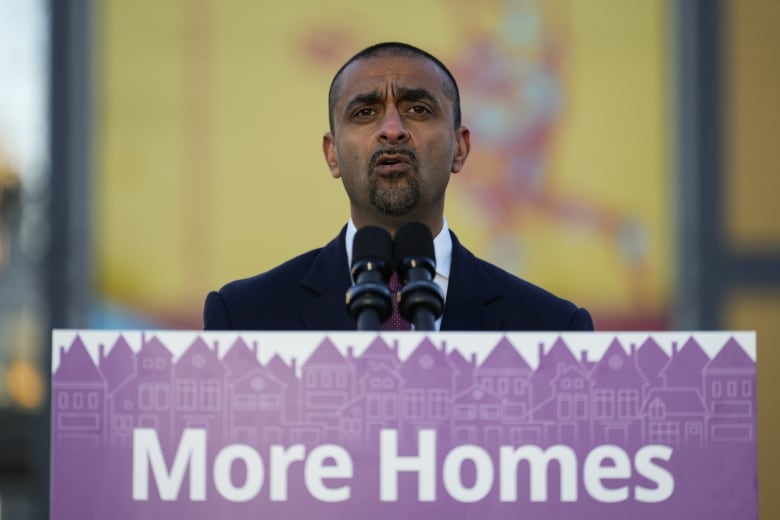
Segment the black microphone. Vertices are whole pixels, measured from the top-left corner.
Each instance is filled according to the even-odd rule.
[[[435,276],[435,253],[432,234],[429,228],[421,223],[411,222],[401,226],[398,230],[395,237],[395,248],[396,268],[400,275],[404,284],[401,294],[399,305],[399,311],[404,318],[414,324],[416,331],[435,331],[435,320],[443,313],[444,299],[442,290],[433,280]]]
[[[355,283],[346,293],[346,305],[351,316],[357,320],[357,330],[366,331],[379,330],[381,323],[388,319],[392,313],[392,296],[387,284],[392,273],[393,259],[393,243],[389,233],[383,228],[371,226],[366,226],[357,230],[354,238],[351,271],[352,277]]]

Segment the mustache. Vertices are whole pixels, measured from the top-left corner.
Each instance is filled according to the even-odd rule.
[[[384,147],[376,150],[370,157],[369,164],[372,167],[376,166],[383,156],[394,155],[404,155],[412,165],[417,167],[418,161],[417,155],[414,150],[408,147]]]

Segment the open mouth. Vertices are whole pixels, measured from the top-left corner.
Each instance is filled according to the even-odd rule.
[[[403,150],[384,150],[376,153],[372,162],[374,172],[384,175],[397,175],[405,173],[415,165],[415,157],[411,151]]]
[[[410,163],[405,157],[399,156],[384,156],[375,162],[374,171],[383,175],[393,175],[405,172],[410,168]]]
[[[380,161],[376,164],[379,166],[392,166],[396,164],[404,163],[407,161],[403,161],[399,158],[397,157],[385,157],[385,158],[378,160]]]
[[[396,154],[392,155],[385,155],[381,156],[376,162],[376,166],[390,166],[400,164],[408,164],[409,162],[405,156]]]

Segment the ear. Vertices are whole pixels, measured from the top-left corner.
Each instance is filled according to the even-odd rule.
[[[333,178],[338,178],[341,176],[339,167],[334,136],[331,132],[328,132],[323,135],[322,147],[324,156],[330,170]]]
[[[452,173],[458,173],[463,167],[470,151],[470,132],[468,128],[461,126],[456,131],[456,148],[452,163],[451,170]]]

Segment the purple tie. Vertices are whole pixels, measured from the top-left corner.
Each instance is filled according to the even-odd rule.
[[[380,327],[381,330],[404,330],[408,331],[412,328],[411,323],[405,320],[400,314],[398,306],[398,298],[402,285],[397,273],[394,271],[388,285],[393,297],[392,303],[393,307],[393,313]]]

